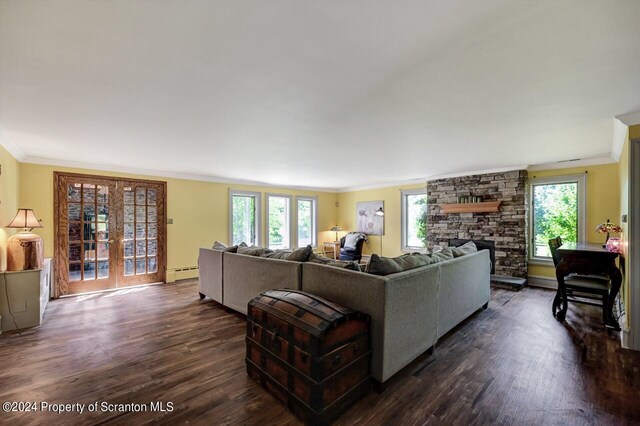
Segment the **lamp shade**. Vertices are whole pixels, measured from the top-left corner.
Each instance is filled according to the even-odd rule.
[[[43,227],[38,220],[35,215],[32,209],[26,209],[20,208],[16,215],[9,225],[5,226],[8,228],[21,228],[25,229],[34,228],[41,228]]]
[[[330,229],[330,231],[334,232],[338,232],[343,230],[342,229],[340,226],[336,225]]]
[[[612,223],[608,220],[606,220],[608,221],[597,226],[596,231],[596,232],[605,234],[612,233],[620,233],[622,232],[622,228],[616,224]]]

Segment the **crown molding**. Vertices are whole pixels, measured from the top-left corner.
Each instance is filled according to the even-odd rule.
[[[21,148],[12,142],[7,139],[4,135],[0,129],[0,145],[10,153],[16,160],[20,162],[24,162],[24,160],[27,156]]]
[[[569,168],[590,166],[617,163],[618,161],[611,155],[605,155],[597,157],[568,161],[548,163],[539,164],[535,165],[531,165],[527,170],[532,171],[538,171]]]
[[[115,173],[131,174],[162,178],[167,178],[217,183],[247,186],[257,186],[269,188],[277,188],[316,192],[337,193],[338,189],[334,188],[282,185],[268,183],[266,182],[227,178],[197,174],[175,172],[171,172],[149,169],[123,167],[104,164],[89,163],[55,159],[51,159],[31,156],[25,156],[21,162],[24,163],[42,165],[103,171]]]
[[[639,125],[640,123],[640,111],[637,111],[633,112],[616,116],[615,119],[619,120],[619,121],[628,126]]]

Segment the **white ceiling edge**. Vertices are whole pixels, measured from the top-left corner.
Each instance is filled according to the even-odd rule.
[[[622,153],[625,141],[627,137],[628,129],[628,125],[624,123],[617,117],[612,120],[614,120],[613,138],[612,145],[612,150],[611,154],[613,159],[617,162],[619,161]]]
[[[618,163],[619,159],[615,159],[612,152],[612,154],[608,156],[604,155],[604,156],[575,160],[532,165],[528,167],[528,171],[538,171],[560,169],[601,165]]]
[[[304,191],[334,193],[338,192],[338,188],[327,188],[300,186],[282,185],[256,181],[224,178],[197,174],[181,173],[145,169],[131,168],[100,164],[79,162],[27,156],[20,162],[30,164],[64,167],[103,171],[109,172],[131,174],[162,178],[168,178],[235,185],[252,186],[298,190]]]

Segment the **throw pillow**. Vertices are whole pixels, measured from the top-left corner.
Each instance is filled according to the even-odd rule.
[[[345,239],[344,248],[349,249],[356,249],[357,244],[360,239],[361,239],[361,235],[358,233],[350,233],[345,236]]]
[[[229,247],[225,244],[217,241],[215,241],[212,247],[213,250],[217,250],[221,251]]]
[[[291,254],[291,251],[285,250],[276,250],[274,251],[269,251],[262,254],[262,257],[276,259],[284,259]]]
[[[434,263],[440,262],[453,259],[454,257],[452,250],[448,247],[445,247],[444,249],[438,252],[434,253],[433,252],[430,256]]]
[[[304,262],[308,261],[312,254],[313,254],[313,250],[311,245],[307,245],[306,247],[296,249],[292,253],[285,257],[286,260],[293,261]]]
[[[476,252],[477,252],[477,248],[475,244],[471,240],[463,245],[458,247],[451,247],[452,252],[454,257],[456,258],[464,255],[469,254]]]
[[[335,261],[330,259],[330,261],[331,262],[327,263],[327,266],[335,267],[361,272],[361,269],[359,264],[355,261]]]
[[[332,259],[313,253],[312,254],[309,259],[308,262],[312,263],[325,264],[325,265],[335,261]]]
[[[431,257],[427,255],[419,253],[413,253],[411,254],[407,254],[394,258],[381,257],[375,254],[372,254],[365,271],[366,272],[371,274],[384,276],[413,269],[434,263]]]
[[[267,249],[263,247],[255,246],[248,247],[246,246],[239,246],[236,253],[241,254],[253,256],[260,256],[264,255],[267,251]]]

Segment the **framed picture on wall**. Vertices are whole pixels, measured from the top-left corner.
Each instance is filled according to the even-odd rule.
[[[384,216],[380,216],[375,213],[381,209],[384,210],[384,201],[368,201],[366,202],[356,202],[356,230],[370,235],[384,235]]]

